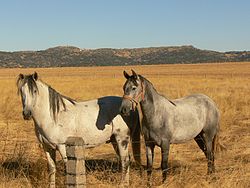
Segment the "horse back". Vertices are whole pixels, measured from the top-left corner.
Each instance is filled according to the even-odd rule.
[[[176,105],[176,108],[173,110],[172,115],[169,119],[168,123],[168,127],[172,137],[172,143],[179,143],[187,141],[192,139],[199,134],[202,130],[213,134],[218,131],[219,113],[218,109],[212,99],[205,95],[201,94],[193,94],[180,99],[177,99],[173,101]]]

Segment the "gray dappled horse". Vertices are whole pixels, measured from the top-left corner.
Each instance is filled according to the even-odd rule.
[[[123,87],[124,93],[122,104],[120,109],[122,114],[127,114],[138,105],[141,109],[142,115],[142,133],[143,133],[146,145],[148,182],[150,185],[154,153],[155,144],[161,148],[162,159],[161,164],[163,180],[163,184],[166,181],[168,157],[170,144],[182,143],[192,139],[195,140],[200,148],[204,153],[208,161],[208,174],[209,174],[215,171],[214,162],[214,157],[215,139],[219,129],[219,112],[215,104],[208,96],[201,94],[195,94],[171,101],[159,94],[153,86],[147,79],[140,75],[137,75],[132,69],[132,73],[131,77],[125,70],[124,73],[125,78],[127,79]]]
[[[20,74],[17,81],[18,91],[21,95],[23,110],[23,117],[26,121],[32,118],[34,120],[36,136],[43,145],[49,165],[49,179],[50,187],[55,187],[55,178],[56,168],[55,164],[56,156],[56,151],[57,149],[65,162],[67,161],[65,145],[66,139],[70,136],[82,137],[85,143],[85,148],[95,147],[110,140],[119,155],[122,166],[122,178],[121,183],[125,185],[129,184],[129,159],[128,146],[131,134],[132,144],[135,160],[140,164],[140,130],[138,113],[131,113],[129,117],[122,117],[119,113],[119,109],[122,101],[121,97],[110,96],[83,102],[78,102],[60,94],[50,86],[38,79],[37,73],[29,75]]]

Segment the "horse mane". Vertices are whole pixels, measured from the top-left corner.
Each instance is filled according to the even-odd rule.
[[[75,105],[75,100],[72,99],[66,96],[62,95],[59,93],[54,89],[50,86],[48,84],[49,98],[49,102],[51,111],[52,109],[53,115],[54,120],[56,120],[56,116],[61,109],[61,105],[63,106],[63,110],[67,110],[65,103],[63,99],[66,99],[67,100],[74,105]]]
[[[76,102],[76,101],[66,96],[62,95],[59,93],[57,91],[47,84],[40,80],[39,81],[48,87],[49,97],[49,101],[50,109],[52,113],[54,120],[56,120],[56,116],[58,113],[58,112],[62,110],[61,107],[63,107],[63,110],[67,111],[66,105],[63,99],[65,99],[75,106]],[[29,91],[33,96],[34,94],[35,88],[39,93],[38,88],[36,82],[33,78],[32,75],[25,75],[23,79],[19,77],[16,84],[18,89],[18,94],[22,93],[21,92],[21,88],[27,83],[29,90]]]
[[[158,93],[156,89],[155,89],[153,85],[149,80],[144,77],[140,75],[138,75],[141,81],[145,84],[145,83],[151,86],[151,87],[156,93],[165,98],[173,105],[176,106],[176,104],[165,96],[161,94]]]

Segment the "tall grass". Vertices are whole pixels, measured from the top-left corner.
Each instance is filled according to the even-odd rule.
[[[228,63],[224,64],[171,65],[145,66],[121,67],[64,68],[32,69],[0,69],[0,131],[0,187],[46,187],[48,180],[46,158],[35,136],[33,123],[24,121],[21,115],[21,103],[16,90],[15,81],[19,73],[32,73],[36,70],[41,79],[63,94],[79,100],[86,100],[108,95],[123,95],[122,88],[125,81],[122,74],[123,69],[129,72],[131,68],[148,78],[159,92],[171,99],[178,98],[193,93],[203,93],[211,97],[219,107],[221,114],[221,124],[220,138],[222,143],[227,147],[226,151],[216,156],[216,173],[211,176],[206,176],[207,163],[203,154],[193,141],[179,145],[171,145],[169,160],[170,170],[168,178],[168,187],[250,187],[250,149],[249,145],[250,135],[250,63]],[[117,169],[117,162],[115,153],[110,145],[104,145],[87,151],[87,181],[90,187],[116,187],[120,179],[120,174]],[[153,178],[153,185],[157,186],[161,183],[160,156],[160,149],[156,148]],[[146,187],[146,172],[141,179],[138,171],[132,166],[131,173],[131,187]],[[59,187],[63,187],[64,179],[64,169],[60,158],[58,156],[58,167],[57,182]],[[142,147],[143,153],[142,158],[145,166],[145,149]]]

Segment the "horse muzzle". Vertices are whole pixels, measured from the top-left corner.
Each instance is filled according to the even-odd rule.
[[[133,105],[133,101],[129,100],[125,98],[124,98],[121,105],[120,109],[120,113],[123,115],[127,116],[130,115],[130,111],[133,110],[134,112]]]
[[[120,113],[123,115],[128,116],[130,113],[130,109],[127,107],[121,107],[120,109]]]
[[[23,111],[23,116],[24,120],[30,120],[32,118],[32,114],[30,110],[27,110]]]

